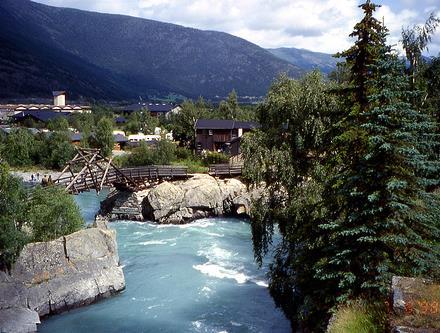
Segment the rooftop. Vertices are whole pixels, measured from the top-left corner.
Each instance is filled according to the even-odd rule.
[[[257,122],[247,121],[223,120],[225,119],[198,119],[196,123],[196,128],[199,129],[236,129],[240,128],[245,129],[250,129],[257,128],[260,126]]]
[[[63,117],[67,117],[72,114],[69,112],[57,112],[46,110],[42,110],[38,111],[23,111],[16,114],[12,116],[16,121],[21,120],[27,117],[31,117],[37,120],[44,122],[48,122],[56,118]]]

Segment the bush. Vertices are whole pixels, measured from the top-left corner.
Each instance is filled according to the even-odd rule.
[[[27,166],[32,164],[35,153],[35,138],[29,130],[25,129],[18,129],[12,131],[5,140],[2,149],[1,154],[5,159],[11,166]]]
[[[386,331],[386,311],[385,306],[379,305],[370,305],[363,301],[356,301],[341,307],[337,310],[328,328],[328,333],[380,333]]]
[[[67,133],[63,132],[54,132],[46,138],[41,146],[40,157],[40,161],[46,168],[55,169],[61,169],[68,161],[72,159],[75,153],[73,145],[71,144]]]
[[[127,157],[119,158],[117,162],[122,166],[133,166],[156,165],[168,165],[172,163],[176,158],[175,152],[176,150],[176,146],[174,143],[167,140],[159,140],[155,146],[148,146],[145,142],[141,142],[140,146],[134,149],[131,154]]]
[[[28,216],[29,221],[32,231],[32,241],[38,242],[41,241],[49,241],[57,238],[77,231],[84,227],[84,222],[79,209],[71,195],[68,195],[63,188],[53,187],[48,187],[44,188],[39,186],[33,191],[31,200],[29,201]]]
[[[206,165],[215,164],[222,164],[229,163],[229,157],[226,155],[222,153],[216,152],[208,152],[204,158],[204,161]]]
[[[131,154],[126,158],[121,158],[120,160],[123,164],[123,166],[137,166],[150,165],[155,164],[154,148],[149,146],[145,142],[141,142],[139,147],[133,149]]]
[[[175,156],[177,160],[185,160],[189,159],[193,157],[193,154],[191,150],[185,147],[177,147],[175,151]]]
[[[24,213],[24,207],[26,200],[26,193],[21,181],[17,178],[10,175],[7,165],[0,163],[0,270],[10,269],[11,265],[19,254],[22,248],[26,243],[28,239],[25,233],[21,231],[21,226],[23,225]]]
[[[202,161],[198,159],[189,158],[187,159],[179,160],[179,161],[172,163],[175,165],[184,166],[188,168],[188,173],[205,173],[207,172],[207,168],[203,163]]]
[[[176,158],[175,153],[176,149],[176,145],[173,142],[163,139],[157,142],[156,149],[154,150],[155,154],[154,156],[155,164],[164,165],[169,165]]]

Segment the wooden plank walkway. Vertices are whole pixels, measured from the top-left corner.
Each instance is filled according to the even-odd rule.
[[[69,186],[68,190],[72,193],[79,193],[93,189],[98,190],[103,186],[114,187],[121,190],[137,191],[147,188],[151,183],[155,183],[167,180],[171,180],[184,179],[189,177],[186,167],[176,166],[153,165],[151,166],[145,166],[141,167],[104,170],[99,169],[91,173],[85,173],[79,177],[75,174],[67,175],[56,180],[56,184],[67,187]]]
[[[242,165],[219,164],[218,164],[214,164],[209,166],[209,172],[208,170],[209,175],[217,177],[234,177],[242,175],[243,167]]]

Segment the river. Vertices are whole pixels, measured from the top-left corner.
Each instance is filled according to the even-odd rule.
[[[123,221],[112,223],[111,227],[117,231],[117,235],[120,259],[123,266],[127,286],[125,291],[116,296],[89,306],[51,317],[43,322],[39,327],[39,332],[221,332],[290,332],[290,324],[280,310],[276,308],[267,288],[266,274],[267,266],[259,269],[253,260],[250,225],[245,221],[236,219],[217,218],[215,219],[203,219],[187,225],[161,225]],[[99,199],[103,199],[104,193],[98,197],[90,192],[76,197],[86,221],[90,223],[99,207]]]

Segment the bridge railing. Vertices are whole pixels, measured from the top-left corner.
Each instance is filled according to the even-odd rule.
[[[209,170],[208,172],[211,176],[222,177],[231,176],[229,177],[239,176],[241,175],[243,170],[243,166],[241,165],[220,164],[214,164],[209,166]]]
[[[128,168],[124,168],[116,170],[109,170],[105,175],[105,179],[103,179],[105,171],[101,170],[96,170],[92,173],[85,173],[77,178],[77,175],[70,175],[57,179],[56,183],[63,186],[67,186],[70,184],[72,192],[79,192],[91,189],[96,189],[101,182],[105,186],[111,186],[117,184],[126,183],[128,178],[140,186],[136,189],[141,189],[146,181],[155,181],[163,179],[172,179],[187,178],[188,174],[187,167],[162,165],[150,165],[152,166],[147,166]],[[125,184],[129,187],[133,189],[133,184]]]

